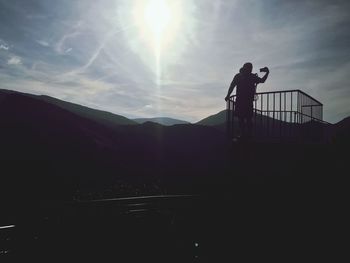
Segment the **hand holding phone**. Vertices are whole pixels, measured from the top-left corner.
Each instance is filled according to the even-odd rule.
[[[269,72],[269,71],[268,67],[262,67],[264,68],[260,68],[260,72]]]

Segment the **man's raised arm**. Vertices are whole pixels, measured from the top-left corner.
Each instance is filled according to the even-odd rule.
[[[269,70],[266,66],[264,69],[265,74],[262,78],[261,77],[259,82],[261,83],[264,83],[266,80],[269,74]]]

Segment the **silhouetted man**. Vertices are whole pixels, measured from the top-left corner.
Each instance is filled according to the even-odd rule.
[[[235,86],[237,86],[235,108],[235,114],[239,120],[239,125],[242,137],[244,138],[252,136],[252,127],[253,107],[253,103],[256,90],[256,85],[260,83],[264,83],[269,75],[269,69],[266,67],[259,70],[266,73],[261,79],[257,74],[253,74],[252,71],[253,67],[252,63],[245,63],[238,74],[235,75],[231,84],[229,88],[227,96],[225,98],[226,101],[229,100],[231,94]]]

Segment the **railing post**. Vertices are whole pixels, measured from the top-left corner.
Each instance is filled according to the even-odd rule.
[[[256,138],[257,130],[257,100],[259,99],[258,95],[259,96],[258,94],[255,101],[254,99],[254,106],[255,104],[254,109],[254,135]]]
[[[234,135],[235,129],[235,124],[234,122],[235,118],[234,120],[235,116],[235,96],[233,96],[232,99],[232,103],[231,118],[231,124],[232,122],[231,126],[232,124],[231,129],[232,129],[231,134],[231,138],[234,138],[235,134]]]
[[[310,109],[311,107],[311,119],[313,122],[313,105],[311,105]]]
[[[281,141],[282,137],[282,93],[279,93],[280,97],[279,99],[280,109],[280,114],[279,112],[280,118],[279,133],[279,138]]]
[[[270,116],[269,111],[269,94],[267,94],[267,137],[269,137],[269,132],[270,130],[269,123],[270,125],[269,120]]]
[[[272,126],[273,136],[275,133],[275,93],[273,93],[273,122]]]
[[[260,114],[260,118],[261,124],[260,122],[261,130],[261,136],[263,137],[264,132],[263,129],[264,131],[263,118],[263,100],[264,96],[263,96],[264,94],[261,95],[261,98],[260,107],[261,105],[260,110],[261,108]]]
[[[227,104],[226,107],[226,130],[228,139],[232,139],[230,138],[231,136],[231,118],[230,114],[231,116],[230,109],[230,99],[228,99],[226,103]]]
[[[282,135],[286,137],[287,129],[287,114],[286,109],[287,111],[286,104],[286,92],[284,92],[284,127],[283,129],[284,135]]]

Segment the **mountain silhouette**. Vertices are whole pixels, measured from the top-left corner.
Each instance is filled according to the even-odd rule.
[[[64,101],[59,99],[44,95],[37,95],[22,93],[14,91],[0,89],[0,100],[6,99],[6,96],[18,94],[17,95],[25,96],[51,104],[55,105],[61,108],[71,112],[82,117],[88,118],[102,124],[107,126],[112,127],[116,125],[133,125],[137,124],[137,123],[123,116],[118,115],[108,112],[94,109],[77,104]]]
[[[337,123],[335,125],[339,131],[341,131],[345,132],[350,131],[350,117],[346,117],[348,118],[345,118]]]
[[[160,124],[166,126],[170,126],[178,124],[190,124],[189,122],[177,119],[170,118],[166,117],[158,117],[154,118],[137,118],[132,120],[140,124],[142,124],[146,122],[152,122]]]
[[[82,147],[81,154],[84,156],[91,156],[91,152],[100,149],[107,149],[120,152],[123,147],[123,155],[133,150],[133,154],[147,150],[154,151],[156,144],[168,145],[167,139],[176,148],[182,146],[184,141],[187,144],[197,144],[194,149],[202,148],[198,140],[204,140],[209,144],[211,140],[207,133],[215,133],[214,139],[223,137],[221,134],[210,128],[193,125],[175,125],[170,127],[166,127],[152,122],[147,122],[141,125],[110,125],[98,118],[99,115],[93,112],[94,110],[77,105],[73,105],[74,109],[61,107],[61,105],[67,105],[62,101],[52,103],[55,99],[44,99],[17,92],[13,93],[9,92],[1,95],[0,105],[1,129],[3,144],[8,146],[8,150],[4,157],[10,158],[12,153],[15,158],[26,155],[23,150],[27,149],[31,151],[36,148],[36,152],[40,153],[38,158],[47,157],[46,153],[40,152],[51,145],[59,149],[67,146],[67,153],[63,157],[68,157],[70,155],[76,156],[73,150],[75,146],[77,151]],[[207,138],[198,137],[197,134],[202,132]],[[28,158],[34,158],[36,154],[28,154]],[[21,151],[15,151],[16,147],[23,148]],[[89,113],[84,113],[82,109],[86,109]],[[76,114],[76,107],[80,114]],[[178,137],[174,131],[178,131]],[[26,144],[29,147],[21,147]],[[40,146],[44,147],[39,151]],[[117,115],[117,118],[122,117]],[[114,124],[119,123],[115,121]]]
[[[226,123],[226,109],[215,114],[209,116],[197,122],[196,124],[201,125],[210,126],[214,126],[221,125]]]
[[[335,143],[342,145],[343,148],[346,148],[350,146],[350,117],[347,117],[337,123],[333,125],[333,129],[331,131],[331,135],[333,135]]]
[[[218,163],[224,163],[226,140],[224,134],[212,128],[196,125],[174,125],[169,127],[149,122],[139,125],[116,125],[102,121],[95,114],[91,114],[92,109],[75,107],[80,110],[87,109],[88,115],[82,112],[78,114],[70,108],[65,110],[61,105],[72,105],[61,102],[52,104],[53,99],[43,99],[38,96],[29,96],[23,93],[2,91],[0,97],[0,158],[2,162],[2,183],[1,193],[14,197],[33,196],[40,199],[44,197],[48,199],[58,196],[71,196],[74,187],[90,188],[102,188],[112,185],[116,180],[129,178],[130,180],[141,175],[160,176],[164,174],[181,177],[185,176],[204,175],[215,171]]]

